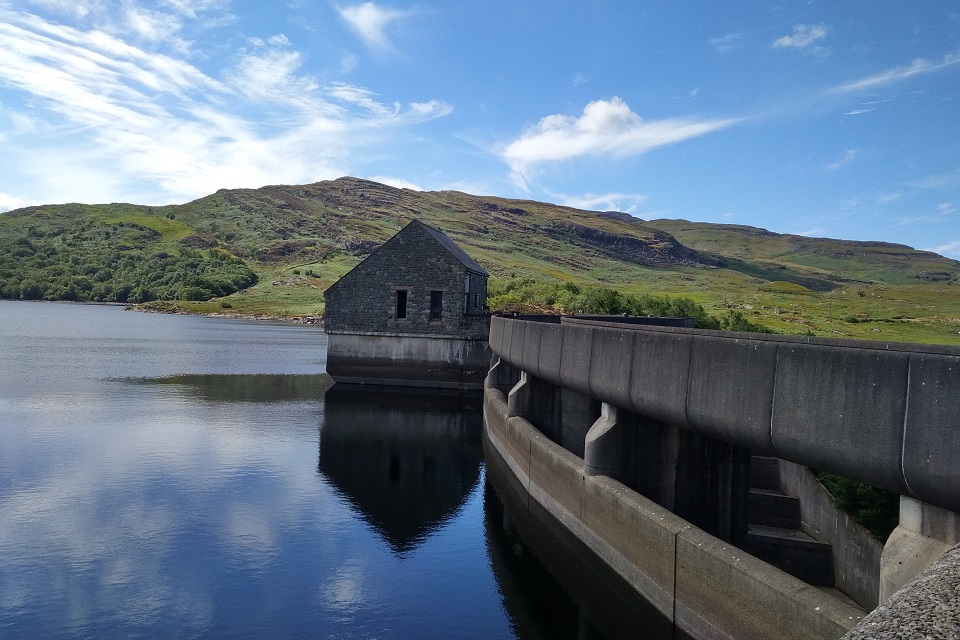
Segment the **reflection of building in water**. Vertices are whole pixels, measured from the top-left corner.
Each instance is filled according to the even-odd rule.
[[[411,393],[386,393],[369,390],[342,389],[338,386],[328,392],[325,399],[325,417],[320,432],[318,471],[331,481],[398,554],[410,551],[457,511],[478,483],[482,458],[481,433],[482,421],[479,398],[466,403],[461,396],[445,396]]]
[[[326,391],[333,385],[333,379],[326,373],[313,375],[245,374],[194,374],[127,380],[132,383],[154,385],[176,385],[189,390],[191,395],[208,402],[277,402],[322,400]]]

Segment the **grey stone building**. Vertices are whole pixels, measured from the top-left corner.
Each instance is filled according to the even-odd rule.
[[[439,230],[414,220],[325,291],[326,311],[324,323],[328,338],[327,371],[339,382],[463,388],[480,388],[489,363],[488,337],[487,272],[460,247]]]

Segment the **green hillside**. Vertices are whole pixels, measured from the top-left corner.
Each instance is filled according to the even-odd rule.
[[[153,302],[159,308],[252,315],[301,316],[322,314],[322,291],[414,217],[444,231],[490,271],[493,299],[534,309],[575,308],[587,295],[612,301],[610,290],[651,303],[637,308],[661,308],[665,297],[689,297],[717,316],[734,314],[782,332],[960,344],[960,262],[899,245],[805,238],[745,227],[666,220],[645,222],[622,213],[597,213],[537,202],[475,196],[454,191],[420,192],[349,178],[307,185],[224,190],[182,205],[159,207],[128,205],[55,205],[23,209],[0,215],[0,297]]]

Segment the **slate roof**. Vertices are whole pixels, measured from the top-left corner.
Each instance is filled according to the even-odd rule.
[[[410,224],[415,224],[419,225],[436,240],[452,255],[456,258],[469,270],[484,275],[489,275],[485,269],[465,252],[462,248],[442,232],[417,220],[413,220]]]

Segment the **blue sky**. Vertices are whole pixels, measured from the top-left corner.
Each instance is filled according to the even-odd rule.
[[[477,194],[536,199],[590,209],[626,211],[645,219],[662,217],[753,225],[784,233],[899,242],[960,259],[960,3],[934,0],[915,3],[869,0],[763,3],[747,0],[720,3],[581,0],[452,2],[404,2],[201,0],[0,0],[0,211],[39,203],[88,202],[182,203],[224,188],[306,183],[349,175],[425,190],[454,189]]]

